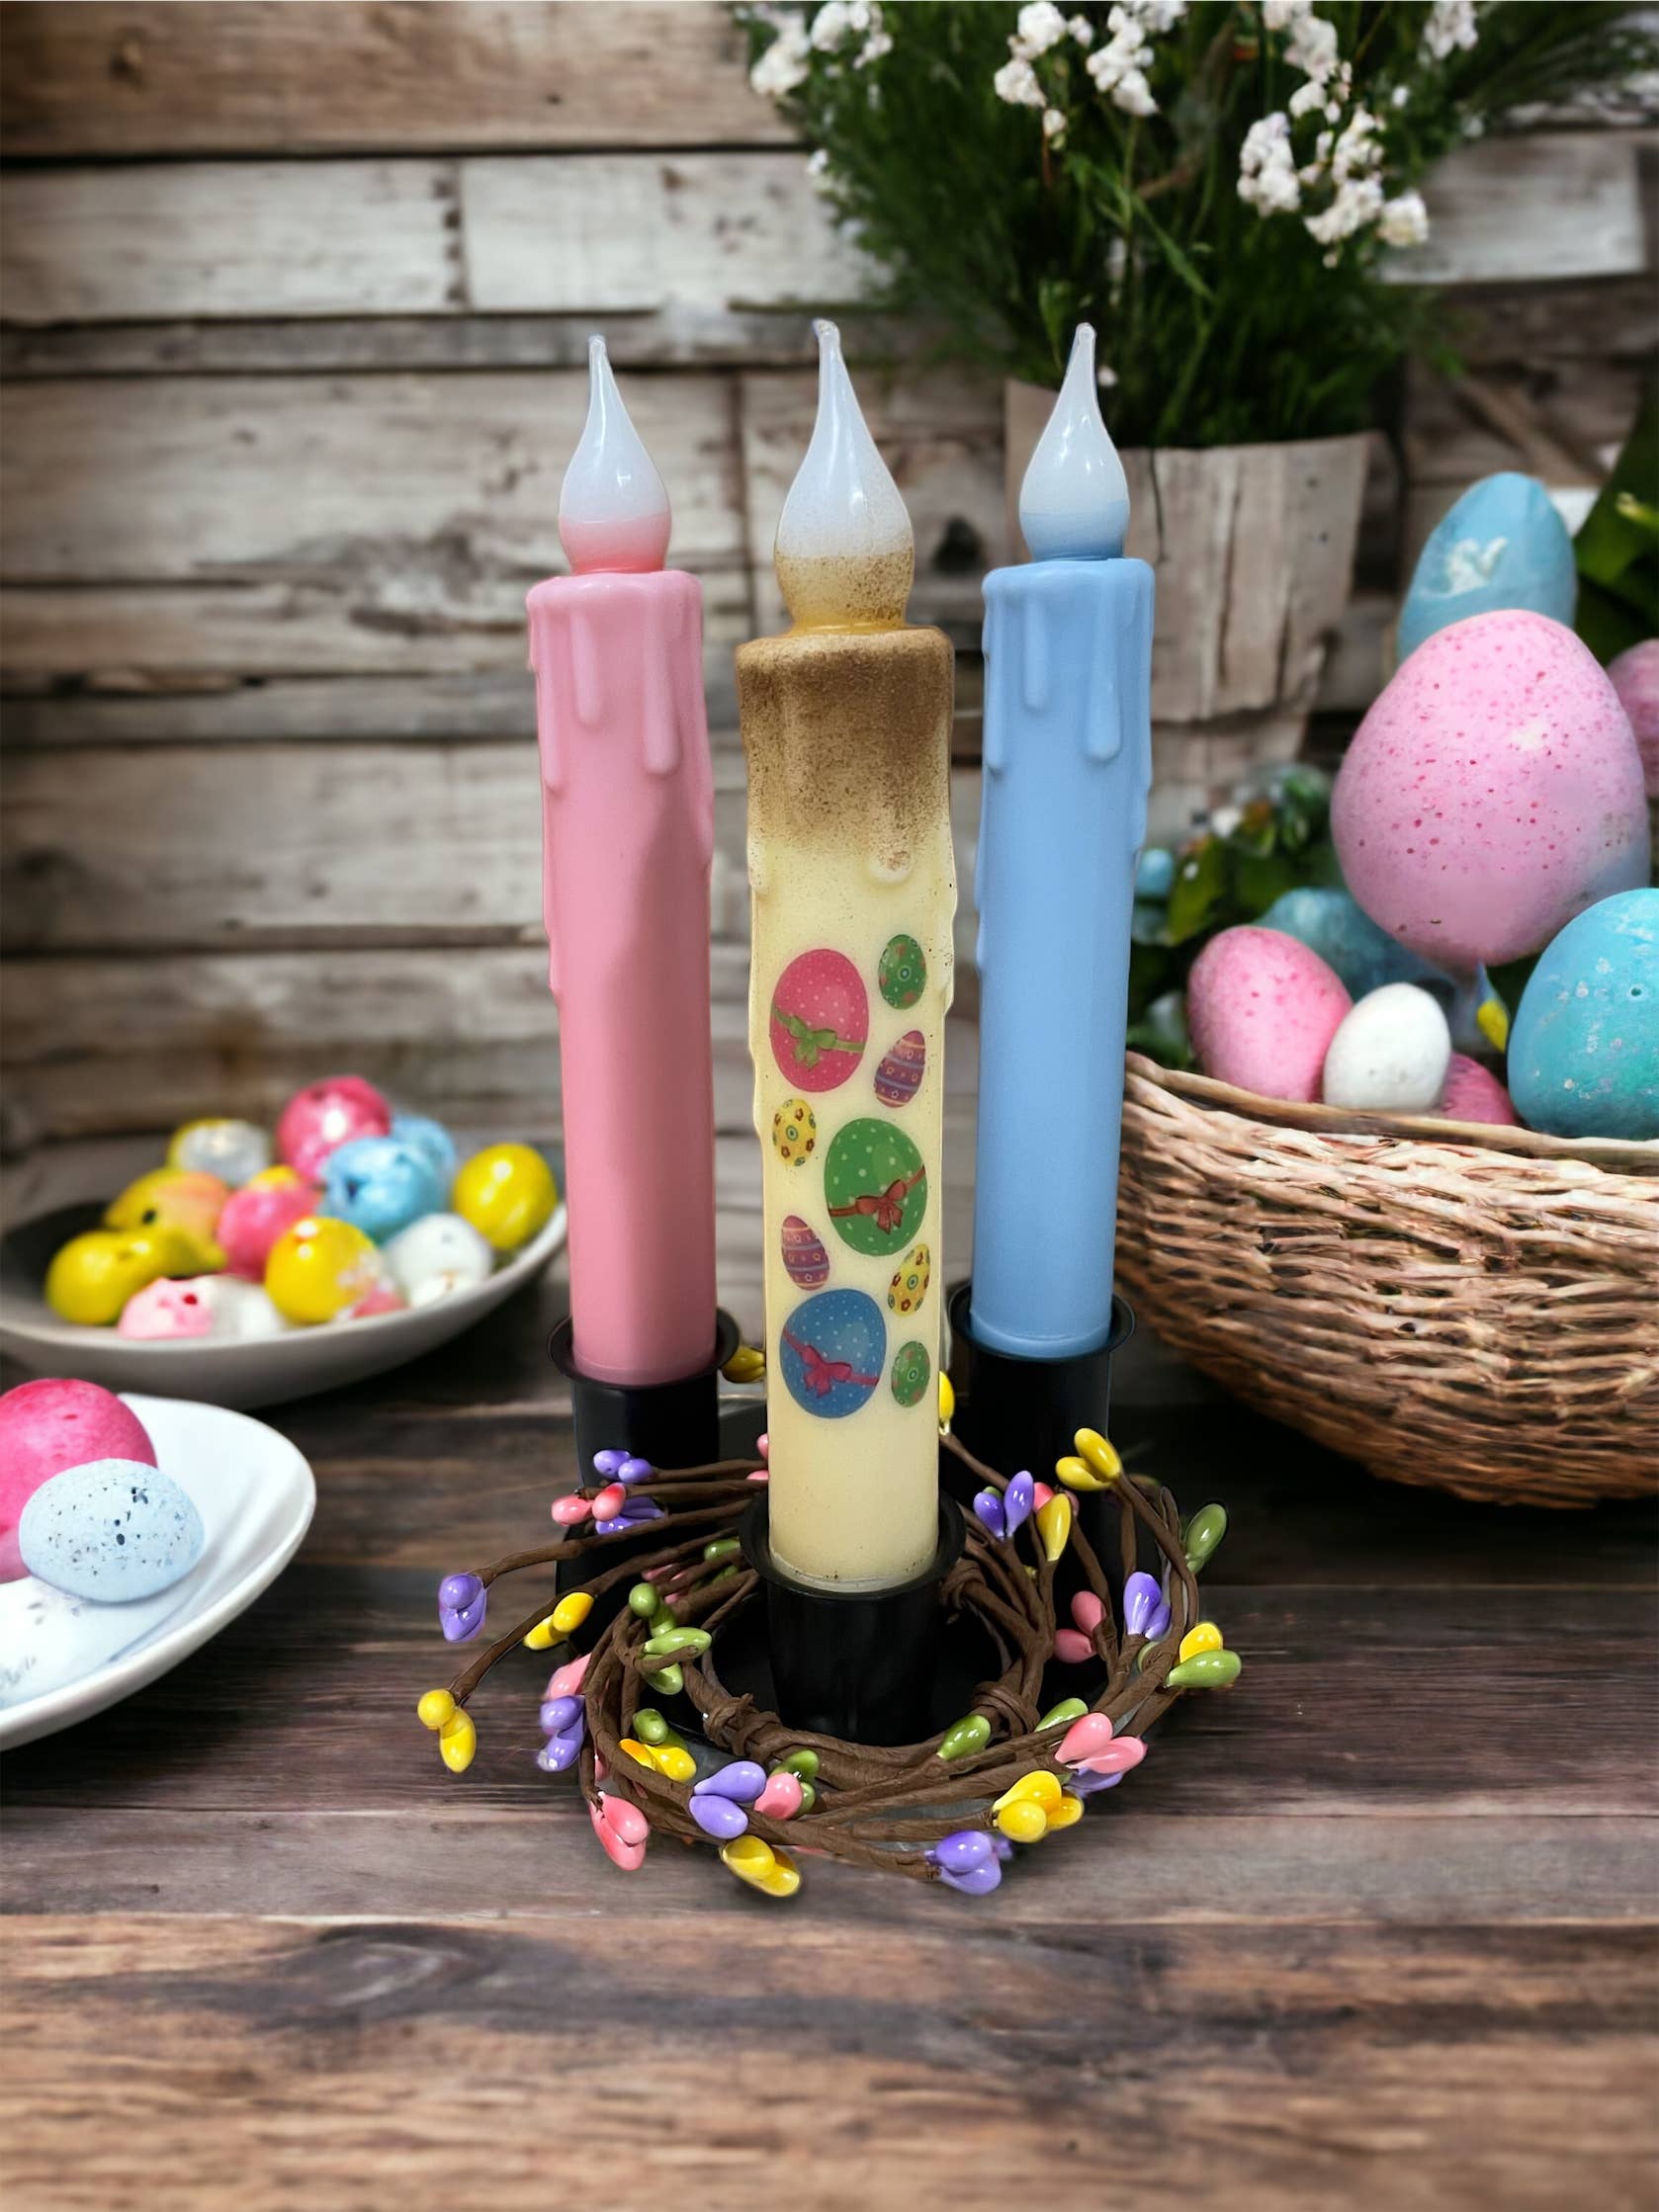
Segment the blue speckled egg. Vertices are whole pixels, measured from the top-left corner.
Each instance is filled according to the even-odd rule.
[[[1540,481],[1518,472],[1500,472],[1480,480],[1459,498],[1432,533],[1420,556],[1399,617],[1397,650],[1402,661],[1433,634],[1469,617],[1499,610],[1527,610],[1573,627],[1576,607],[1576,574],[1571,541],[1565,525]]]
[[[1512,1100],[1527,1126],[1558,1136],[1646,1140],[1659,1138],[1659,889],[1620,893],[1590,907],[1567,923],[1544,950],[1523,994],[1510,1035],[1508,1072]]]
[[[200,1558],[205,1540],[202,1520],[194,1501],[177,1482],[154,1467],[125,1459],[104,1459],[62,1472],[46,1482],[27,1500],[18,1525],[18,1543],[24,1566],[33,1576],[69,1595],[101,1603],[121,1603],[156,1595],[183,1577]]]
[[[1424,983],[1442,979],[1430,964],[1400,944],[1367,915],[1348,892],[1340,889],[1307,887],[1284,892],[1260,918],[1259,926],[1292,936],[1315,952],[1335,971],[1353,997],[1357,999],[1393,981]]]
[[[460,1159],[455,1140],[443,1125],[430,1117],[399,1111],[393,1118],[391,1134],[393,1138],[414,1149],[428,1159],[440,1179],[446,1195]]]
[[[323,1167],[323,1200],[320,1212],[349,1223],[378,1242],[391,1237],[423,1216],[443,1209],[448,1187],[425,1152],[393,1136],[350,1139],[330,1153]]]

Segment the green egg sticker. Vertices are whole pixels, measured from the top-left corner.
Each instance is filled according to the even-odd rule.
[[[878,967],[878,984],[881,995],[888,1005],[897,1010],[905,1010],[915,1005],[921,996],[926,981],[926,963],[920,944],[911,935],[899,934],[891,938],[881,955]]]
[[[900,1405],[910,1407],[919,1403],[926,1392],[930,1374],[930,1360],[926,1349],[918,1340],[911,1340],[900,1347],[895,1356],[891,1379],[892,1394]]]
[[[853,1251],[872,1256],[896,1255],[914,1240],[922,1224],[927,1204],[926,1172],[919,1150],[908,1135],[884,1120],[863,1117],[843,1125],[830,1144],[825,1167],[825,1189],[830,1217],[839,1236]]]

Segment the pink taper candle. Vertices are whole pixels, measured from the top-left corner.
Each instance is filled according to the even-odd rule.
[[[664,487],[622,404],[600,337],[589,341],[589,417],[563,486],[558,527],[573,574],[540,583],[527,598],[543,790],[545,917],[561,1029],[571,1314],[576,1364],[599,1381],[635,1385],[675,1380],[708,1362],[716,1334],[709,927],[714,797],[702,678],[702,590],[692,575],[663,567],[671,517]]]

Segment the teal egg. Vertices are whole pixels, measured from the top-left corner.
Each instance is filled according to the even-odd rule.
[[[1621,892],[1592,906],[1567,923],[1543,952],[1524,991],[1510,1035],[1508,1076],[1513,1103],[1528,1127],[1559,1136],[1646,1140],[1659,1138],[1659,889]]]
[[[1540,482],[1518,472],[1500,472],[1478,481],[1459,498],[1431,534],[1420,556],[1398,620],[1397,650],[1402,661],[1431,636],[1458,621],[1499,610],[1528,610],[1573,627],[1577,588],[1572,544],[1565,525]]]
[[[1295,938],[1320,956],[1335,971],[1354,1000],[1392,981],[1423,983],[1441,980],[1438,970],[1400,944],[1368,916],[1348,892],[1339,889],[1306,887],[1285,892],[1261,915],[1259,925]]]

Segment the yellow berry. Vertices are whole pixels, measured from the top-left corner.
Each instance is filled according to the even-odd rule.
[[[740,1345],[722,1370],[725,1379],[736,1385],[749,1384],[762,1378],[767,1370],[764,1351],[754,1346]]]
[[[678,1783],[683,1783],[692,1779],[696,1771],[695,1761],[687,1749],[678,1744],[664,1744],[654,1751],[656,1768],[666,1779]]]
[[[1079,1428],[1074,1439],[1076,1449],[1102,1482],[1108,1484],[1118,1481],[1123,1471],[1121,1458],[1106,1437],[1091,1428]]]
[[[424,1693],[417,1704],[417,1715],[426,1728],[436,1731],[445,1726],[453,1717],[457,1709],[452,1693],[448,1689],[436,1688]]]
[[[1044,1807],[1028,1799],[1003,1805],[996,1815],[997,1824],[1002,1832],[1016,1842],[1029,1844],[1041,1839],[1048,1828],[1048,1816]]]
[[[1185,1634],[1180,1643],[1179,1651],[1179,1660],[1183,1661],[1202,1653],[1217,1651],[1223,1649],[1223,1638],[1218,1626],[1209,1622],[1199,1622]]]
[[[451,1208],[478,1230],[497,1252],[513,1252],[529,1241],[550,1220],[558,1203],[558,1190],[551,1170],[540,1152],[526,1145],[513,1143],[486,1148],[463,1164],[455,1178],[451,1196]]]
[[[938,1392],[939,1425],[942,1432],[949,1430],[955,1408],[955,1396],[953,1387],[947,1374],[941,1371],[938,1377]]]
[[[476,1748],[476,1727],[467,1711],[458,1709],[439,1729],[439,1747],[445,1764],[454,1773],[463,1773],[472,1762]]]
[[[1058,1805],[1063,1792],[1061,1783],[1056,1775],[1044,1769],[1035,1769],[1022,1776],[995,1802],[993,1810],[999,1812],[1014,1803],[1029,1802],[1046,1808]]]
[[[1049,1831],[1057,1831],[1073,1826],[1084,1817],[1085,1808],[1083,1800],[1068,1792],[1063,1794],[1058,1804],[1046,1810],[1046,1815]]]
[[[1073,1505],[1069,1495],[1063,1492],[1053,1496],[1036,1513],[1035,1520],[1046,1558],[1052,1563],[1058,1561],[1070,1537],[1073,1517]]]
[[[592,1595],[583,1589],[569,1593],[561,1599],[551,1615],[551,1625],[559,1635],[568,1635],[583,1624],[591,1612],[593,1601]]]

